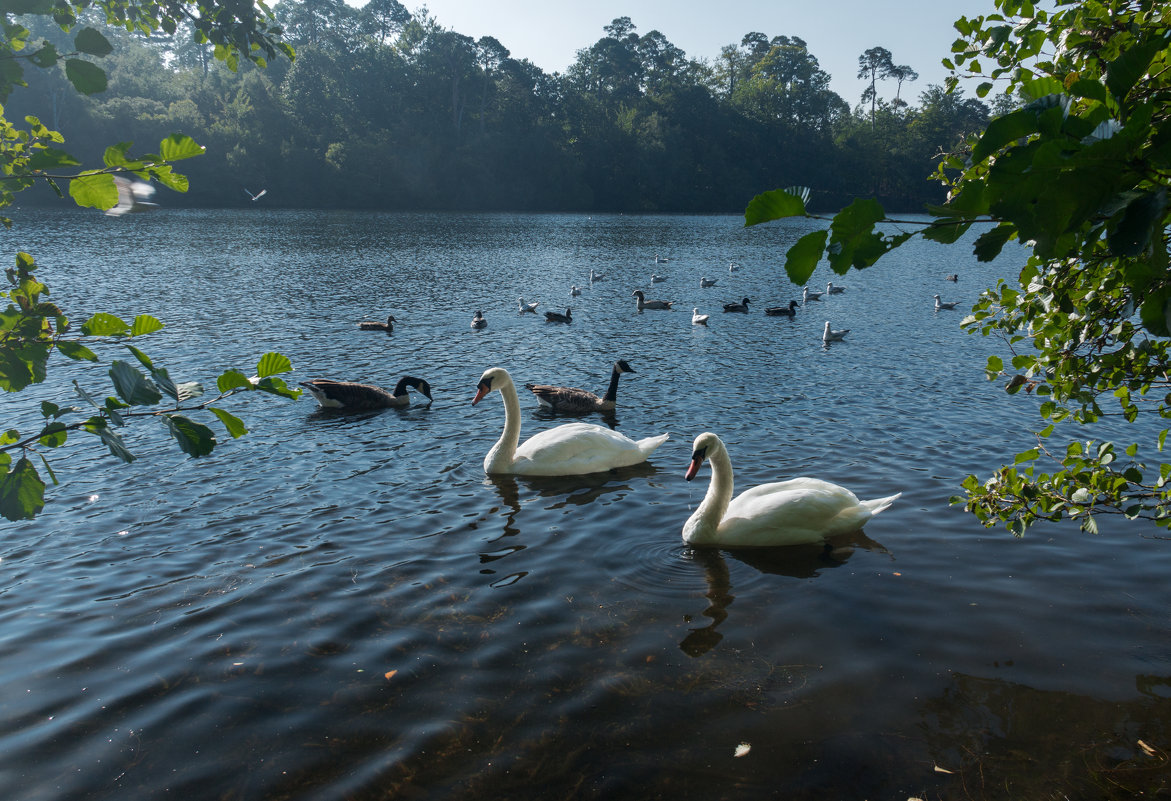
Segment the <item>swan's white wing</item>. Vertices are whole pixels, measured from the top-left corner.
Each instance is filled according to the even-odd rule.
[[[646,460],[636,442],[622,434],[601,426],[584,423],[568,423],[536,434],[517,448],[515,459],[515,472],[530,475],[572,475],[603,471],[617,467],[633,465]]]
[[[721,544],[748,546],[770,546],[818,542],[827,536],[854,531],[862,527],[872,515],[849,489],[818,479],[800,478],[753,487],[731,501],[719,525],[719,540]]]

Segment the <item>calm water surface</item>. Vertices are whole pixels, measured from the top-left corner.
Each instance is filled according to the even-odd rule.
[[[46,511],[32,524],[4,524],[0,547],[0,782],[8,799],[458,799],[470,798],[691,799],[1122,798],[1167,786],[1171,731],[1170,546],[1149,527],[1105,519],[1096,538],[1067,525],[1037,527],[1022,540],[985,528],[948,502],[963,477],[1031,444],[1034,398],[1007,398],[979,369],[996,344],[960,331],[961,312],[935,313],[932,294],[970,304],[981,288],[1020,265],[1015,253],[990,266],[931,242],[907,246],[873,269],[839,278],[821,267],[812,282],[848,288],[790,319],[764,317],[763,308],[799,297],[780,272],[782,253],[809,225],[799,221],[745,230],[739,218],[166,211],[119,221],[75,211],[19,213],[8,243],[35,254],[57,301],[80,318],[91,311],[156,314],[168,327],[143,345],[175,378],[209,383],[227,366],[251,373],[260,354],[276,349],[294,360],[296,381],[320,376],[392,385],[404,373],[428,379],[434,404],[351,416],[319,412],[311,398],[246,397],[228,402],[252,432],[201,460],[185,459],[158,426],[138,425],[126,436],[141,461],[123,466],[86,439],[72,442]],[[604,388],[612,361],[622,356],[638,371],[622,379],[614,425],[632,437],[672,433],[647,466],[571,480],[485,479],[481,460],[504,426],[499,396],[469,405],[481,372],[503,365],[516,380]],[[804,474],[839,482],[863,497],[904,495],[829,559],[816,548],[764,553],[704,552],[683,547],[679,529],[706,492],[709,470],[685,482],[691,439],[709,429],[728,443],[739,488]],[[52,386],[1,399],[5,427],[33,428],[38,397],[70,398],[70,379],[107,395],[106,365],[61,366]],[[516,313],[518,295],[574,314],[571,327]],[[523,396],[524,436],[559,423]],[[636,313],[632,290],[676,301],[677,311]],[[398,317],[392,336],[357,331],[356,321]],[[846,342],[822,347],[825,320],[852,331]],[[751,315],[721,314],[721,303],[752,297]],[[690,326],[694,306],[713,315],[708,329]],[[468,327],[477,308],[490,322],[483,332]]]

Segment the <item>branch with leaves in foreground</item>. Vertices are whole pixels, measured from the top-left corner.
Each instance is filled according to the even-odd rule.
[[[985,291],[961,325],[970,332],[1002,338],[1009,356],[989,358],[985,368],[989,380],[1005,380],[1006,392],[1040,395],[1041,426],[1035,443],[985,481],[969,475],[962,485],[967,495],[955,498],[987,525],[1002,523],[1018,536],[1037,520],[1077,519],[1086,531],[1097,532],[1096,515],[1119,514],[1171,527],[1171,465],[1162,460],[1171,406],[1171,262],[1168,252],[1171,208],[1171,5],[1150,0],[1123,3],[1059,2],[1051,13],[1022,0],[995,0],[999,14],[960,20],[950,68],[982,76],[981,60],[994,66],[978,93],[984,97],[999,81],[1025,105],[995,120],[942,161],[934,177],[949,187],[948,203],[927,209],[932,221],[919,225],[891,220],[875,200],[859,200],[831,218],[828,228],[803,235],[786,253],[786,270],[793,283],[804,284],[823,257],[837,274],[868,267],[915,236],[952,246],[979,225],[972,249],[979,262],[992,262],[1010,241],[1023,245],[1029,254],[1018,274]],[[808,189],[790,188],[755,197],[744,212],[747,226],[787,217],[807,217]],[[1059,423],[1092,425],[1108,417],[1136,424],[1136,442],[1084,441],[1052,442]]]
[[[42,401],[43,428],[27,436],[12,427],[0,434],[0,515],[9,520],[31,519],[43,508],[46,485],[33,460],[37,460],[54,485],[58,481],[43,451],[63,446],[71,432],[82,432],[98,437],[114,456],[128,463],[135,459],[118,432],[134,417],[150,417],[161,420],[182,451],[194,457],[210,454],[218,443],[213,430],[190,415],[204,411],[216,417],[233,439],[248,433],[243,421],[216,404],[235,393],[257,391],[296,399],[301,391],[289,388],[278,375],[293,369],[287,357],[271,352],[259,359],[256,376],[249,378],[237,370],[227,370],[216,379],[217,397],[192,403],[205,393],[199,382],[176,383],[165,368],[156,365],[147,354],[127,340],[160,331],[164,324],[149,315],[138,315],[131,324],[105,312],[94,315],[81,325],[74,337],[71,323],[56,305],[44,299],[49,290],[35,277],[35,263],[28,254],[20,253],[14,268],[6,269],[9,305],[0,317],[0,389],[13,393],[45,379],[49,359],[54,351],[71,360],[96,362],[100,359],[91,347],[121,345],[133,355],[138,365],[114,358],[108,371],[115,393],[100,401],[75,379],[73,386],[86,409]],[[68,416],[89,414],[84,419],[66,422]]]

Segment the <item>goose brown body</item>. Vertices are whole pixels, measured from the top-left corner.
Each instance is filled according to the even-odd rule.
[[[353,382],[316,379],[299,383],[304,386],[323,408],[356,410],[384,408],[399,408],[409,406],[410,397],[407,391],[408,387],[415,389],[432,401],[430,386],[425,380],[403,375],[392,392],[375,385]]]
[[[526,383],[525,387],[535,395],[542,406],[559,412],[574,413],[582,413],[613,410],[616,406],[616,395],[619,377],[623,373],[631,373],[635,372],[625,360],[618,360],[614,364],[609,385],[605,393],[602,397],[586,390],[570,387]]]

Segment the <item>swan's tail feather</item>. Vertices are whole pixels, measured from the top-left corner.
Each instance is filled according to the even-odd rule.
[[[861,505],[868,509],[872,516],[877,514],[887,509],[903,494],[901,492],[894,495],[879,499],[861,501]]]
[[[648,457],[660,446],[669,439],[669,432],[658,436],[650,437],[637,441],[638,448],[644,457]]]

